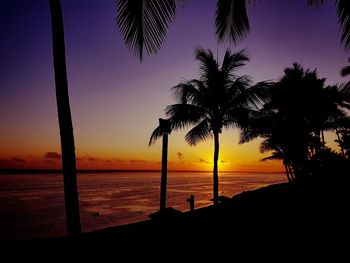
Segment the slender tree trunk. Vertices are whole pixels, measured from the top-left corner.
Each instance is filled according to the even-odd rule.
[[[162,165],[161,180],[160,199],[160,211],[164,211],[166,207],[166,200],[167,180],[167,164],[168,144],[168,133],[163,133],[162,150]]]
[[[291,182],[291,180],[287,165],[288,164],[284,164],[287,178],[288,178],[288,182]]]
[[[218,132],[214,132],[214,159],[213,178],[213,197],[214,205],[217,205],[219,200],[218,199],[219,182],[218,173],[218,167],[219,149],[219,134]]]
[[[322,149],[324,152],[325,148],[325,142],[324,131],[322,128],[321,132],[322,138]]]
[[[345,159],[345,156],[346,158],[344,149],[343,145],[343,142],[340,137],[338,128],[336,128],[336,133],[339,143],[339,145],[341,149],[342,154]]]
[[[55,77],[56,89],[56,97],[61,142],[62,162],[62,166],[64,181],[65,204],[66,210],[66,220],[68,235],[72,237],[77,236],[81,233],[79,205],[76,172],[76,164],[74,140],[73,127],[69,102],[68,85],[66,67],[64,33],[62,12],[60,0],[50,0],[50,6],[52,29],[53,55]]]
[[[287,167],[289,171],[289,174],[293,182],[295,180],[295,176],[290,164],[287,164]]]

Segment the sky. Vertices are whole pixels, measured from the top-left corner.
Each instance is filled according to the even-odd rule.
[[[78,168],[83,169],[160,169],[161,141],[148,148],[148,140],[160,117],[165,117],[164,109],[167,105],[174,104],[175,100],[170,91],[171,87],[186,79],[198,78],[198,63],[194,58],[194,49],[199,46],[217,51],[220,62],[227,47],[236,52],[246,47],[251,61],[237,73],[250,75],[254,82],[266,80],[278,80],[283,74],[283,69],[297,62],[306,68],[317,69],[320,77],[327,78],[327,84],[341,83],[347,81],[339,75],[340,69],[348,63],[348,54],[340,44],[339,26],[334,1],[325,1],[324,5],[316,9],[307,7],[306,0],[282,1],[278,0],[260,1],[248,10],[252,30],[247,38],[238,45],[217,44],[214,24],[215,0],[189,0],[186,8],[179,8],[175,21],[170,26],[166,40],[158,54],[146,57],[141,64],[125,46],[120,33],[115,25],[116,11],[114,0],[101,1],[61,0],[64,19],[68,77]],[[0,0],[0,168],[60,168],[60,147],[53,70],[49,8],[48,0]],[[219,170],[224,171],[282,171],[282,163],[274,161],[260,162],[267,155],[259,153],[259,140],[242,145],[238,145],[239,129],[223,130],[220,140]],[[169,138],[169,170],[212,170],[213,139],[193,147],[187,145],[184,139],[187,130],[173,132]]]

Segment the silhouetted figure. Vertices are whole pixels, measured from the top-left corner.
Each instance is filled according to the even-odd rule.
[[[189,204],[191,213],[192,212],[194,212],[194,195],[191,195],[190,198],[189,198],[186,200]]]

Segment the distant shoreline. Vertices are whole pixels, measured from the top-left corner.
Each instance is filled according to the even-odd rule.
[[[62,170],[58,169],[0,169],[0,175],[3,174],[62,174]],[[160,170],[106,170],[108,169],[104,170],[99,169],[97,170],[83,169],[81,170],[77,170],[78,175],[79,174],[94,173],[157,173],[162,171]],[[262,171],[222,171],[219,173],[241,173],[245,174],[254,173],[265,173],[263,174],[269,173],[274,174],[281,173],[285,173],[282,171],[272,171],[268,172]],[[170,170],[167,172],[172,173],[187,173],[191,172],[191,173],[195,172],[206,173],[212,173],[212,171],[190,170]]]

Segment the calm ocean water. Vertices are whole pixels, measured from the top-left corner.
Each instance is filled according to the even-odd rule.
[[[56,174],[36,174],[8,175],[0,175],[0,241],[20,240],[35,238],[61,236],[66,234],[62,175]],[[147,219],[149,214],[158,210],[159,205],[160,172],[116,172],[114,173],[99,173],[79,174],[78,180],[82,230],[85,232],[98,229],[125,224]],[[211,205],[212,191],[212,173],[194,172],[168,173],[167,205],[182,211],[190,210],[186,200],[192,193],[195,197],[195,208]],[[226,173],[219,174],[220,186],[220,195],[230,197],[243,191],[255,189],[271,184],[286,181],[283,174],[275,173],[271,174],[259,173]]]

